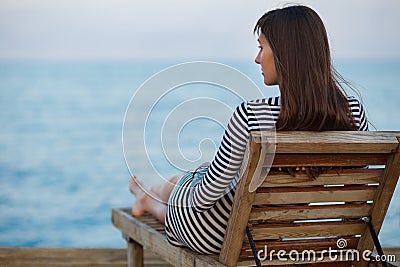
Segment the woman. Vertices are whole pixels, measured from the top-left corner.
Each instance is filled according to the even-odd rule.
[[[278,130],[310,130],[314,131],[331,130],[367,130],[368,126],[362,105],[353,97],[346,96],[339,82],[340,77],[331,65],[330,51],[325,27],[316,12],[305,6],[297,5],[271,11],[263,15],[256,24],[254,32],[259,34],[260,50],[255,60],[261,67],[265,85],[279,85],[280,97],[261,99],[245,102],[238,106],[230,120],[217,153],[210,165],[199,166],[199,170],[171,178],[170,182],[158,187],[154,187],[150,190],[168,204],[161,203],[144,193],[137,178],[133,177],[130,189],[137,198],[132,210],[133,216],[139,216],[148,211],[165,224],[167,236],[170,243],[177,246],[184,246],[200,253],[219,253],[223,240],[230,210],[232,205],[239,169],[242,163],[246,145],[251,131],[266,131],[274,127]]]

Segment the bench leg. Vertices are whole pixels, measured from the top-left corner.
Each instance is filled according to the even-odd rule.
[[[144,261],[143,246],[131,239],[129,239],[127,243],[128,243],[127,254],[128,267],[143,267],[144,265]]]

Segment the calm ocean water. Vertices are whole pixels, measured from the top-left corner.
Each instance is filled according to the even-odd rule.
[[[112,226],[110,216],[112,206],[131,206],[133,198],[128,191],[130,174],[125,164],[121,140],[123,120],[126,108],[135,90],[148,78],[159,71],[178,62],[146,63],[138,62],[28,62],[2,61],[0,67],[0,246],[57,247],[125,247],[124,242],[119,232]],[[337,63],[337,69],[359,89],[368,112],[368,116],[377,130],[400,130],[399,108],[400,61],[342,61]],[[400,246],[400,190],[398,186],[380,235],[383,246]],[[239,70],[250,77],[262,90],[266,96],[278,94],[277,88],[263,88],[259,67],[251,62],[223,62]],[[191,137],[199,133],[198,128],[193,127],[182,131],[182,149],[197,151],[197,146],[190,145]],[[217,144],[223,132],[222,127],[210,127],[208,133]],[[155,110],[155,114],[163,116],[177,103],[171,102]],[[164,155],[153,153],[156,162],[166,162]],[[172,172],[168,167],[160,167],[162,172]],[[235,99],[230,103],[236,105]]]

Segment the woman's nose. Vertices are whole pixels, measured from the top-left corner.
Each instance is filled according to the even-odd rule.
[[[258,64],[260,64],[260,52],[259,52],[256,57],[255,59],[255,63]]]

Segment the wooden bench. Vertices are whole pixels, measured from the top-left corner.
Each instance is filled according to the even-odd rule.
[[[373,227],[378,234],[381,227],[400,174],[400,151],[399,144],[400,132],[296,132],[277,132],[275,136],[263,136],[257,132],[251,133],[225,236],[220,255],[200,255],[185,248],[171,246],[165,238],[164,226],[149,214],[136,218],[130,215],[129,209],[112,209],[112,222],[128,239],[128,258],[129,266],[143,266],[143,247],[175,266],[255,266],[251,245],[255,245],[255,251],[265,266],[300,264],[304,266],[365,266],[369,263],[363,260],[363,252],[374,248],[374,243],[366,221],[371,220]],[[270,173],[256,190],[250,193],[249,186],[253,178],[259,179],[268,167],[271,155],[275,151]],[[297,167],[316,168],[324,168],[325,172],[314,179],[302,171],[289,174],[288,171]],[[249,242],[246,227],[248,228],[254,242]],[[330,249],[337,250],[336,254],[326,254]],[[357,252],[360,260],[352,260],[357,258]]]

